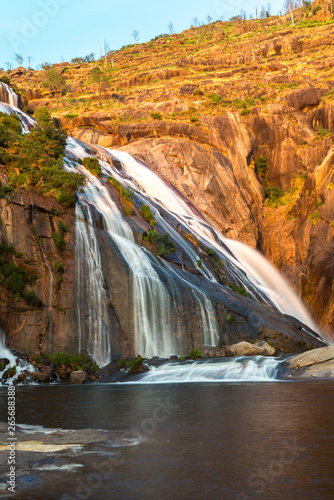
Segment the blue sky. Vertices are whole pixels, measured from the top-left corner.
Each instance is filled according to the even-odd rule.
[[[5,62],[9,61],[17,66],[13,59],[15,52],[22,54],[25,59],[24,66],[28,55],[33,58],[32,68],[46,61],[53,62],[68,61],[74,57],[81,56],[94,52],[98,56],[105,39],[112,50],[134,42],[131,35],[134,29],[140,33],[140,42],[145,42],[159,34],[166,33],[169,22],[173,23],[177,32],[189,27],[195,15],[200,20],[205,20],[209,14],[214,20],[223,16],[225,21],[242,10],[254,14],[256,4],[260,9],[261,3],[254,0],[170,0],[166,1],[138,0],[7,0],[1,4],[0,35],[0,67],[6,68]],[[283,0],[271,0],[273,14],[281,9]]]

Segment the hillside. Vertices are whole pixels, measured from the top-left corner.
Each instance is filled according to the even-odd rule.
[[[58,117],[71,135],[84,141],[129,152],[170,182],[229,238],[243,241],[258,249],[281,270],[305,300],[328,335],[334,328],[333,252],[334,248],[334,151],[333,142],[334,122],[334,25],[329,2],[316,2],[294,12],[294,27],[289,15],[261,20],[218,22],[170,36],[160,37],[147,43],[125,47],[107,58],[107,62],[53,65],[66,79],[67,93],[58,100],[42,86],[45,71],[14,70],[9,76],[22,97],[25,108],[33,111],[45,105]],[[111,84],[103,90],[101,107],[97,90],[88,77],[96,66],[109,74]]]

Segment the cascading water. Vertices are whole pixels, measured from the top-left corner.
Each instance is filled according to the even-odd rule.
[[[130,379],[125,379],[121,384],[148,384],[177,383],[210,382],[270,382],[277,381],[280,362],[274,358],[258,357],[245,357],[225,358],[219,361],[215,360],[177,363],[166,363],[158,367],[150,367],[150,371],[134,377]]]
[[[196,214],[190,206],[156,174],[145,165],[131,156],[127,153],[109,149],[110,155],[121,161],[123,170],[131,179],[126,183],[134,189],[140,188],[146,195],[150,199],[162,207],[186,227],[197,238],[204,244],[211,247],[233,263],[237,268],[242,269],[255,287],[261,292],[261,296],[267,296],[274,305],[282,312],[292,316],[311,327],[315,331],[319,331],[317,326],[302,303],[285,280],[267,260],[258,252],[243,243],[228,239],[211,228],[206,221]],[[232,252],[230,254],[224,246]],[[244,282],[246,289],[248,282]]]
[[[180,339],[177,322],[172,317],[174,306],[170,299],[167,289],[161,281],[145,251],[135,243],[131,228],[123,218],[121,213],[102,180],[98,179],[83,167],[76,165],[77,169],[86,176],[88,183],[85,188],[85,192],[81,197],[83,202],[92,204],[102,216],[105,227],[114,241],[130,269],[133,283],[133,298],[136,351],[145,357],[175,354],[181,354]],[[87,156],[85,149],[75,140],[69,139],[68,148],[76,158],[83,158]]]
[[[171,263],[157,258],[135,243],[133,232],[112,197],[105,179],[98,179],[76,161],[69,158],[81,159],[91,155],[82,143],[69,137],[67,146],[68,156],[64,158],[65,168],[83,173],[88,181],[76,207],[76,240],[77,296],[79,332],[79,349],[88,349],[101,366],[109,362],[112,349],[109,339],[108,325],[107,298],[97,234],[94,227],[91,206],[101,214],[104,226],[119,250],[131,273],[134,325],[135,351],[145,357],[160,356],[172,354],[184,354],[182,341],[185,326],[180,319],[179,308],[183,306],[179,286],[184,284],[196,305],[193,315],[198,315],[202,331],[203,344],[218,345],[219,335],[215,307],[203,289],[192,282]],[[196,251],[173,226],[181,224],[205,246],[214,249],[218,255],[224,258],[237,277],[251,293],[254,288],[263,301],[296,318],[316,330],[316,327],[300,301],[277,271],[258,253],[242,243],[229,240],[213,229],[190,204],[169,185],[142,163],[124,152],[100,148],[107,156],[117,158],[122,163],[122,175],[106,161],[99,160],[104,174],[111,175],[124,185],[134,190],[136,199],[142,203],[149,204],[160,226],[178,243],[208,284],[217,281],[205,264],[198,265],[200,258]],[[0,104],[0,110],[9,113],[14,112],[19,116],[25,133],[34,125],[34,120],[17,108],[18,102],[10,88],[2,84],[7,92],[9,103]],[[170,224],[159,210],[166,211],[177,224]],[[252,366],[250,360],[245,365]],[[237,362],[235,369],[241,368]]]
[[[107,300],[99,250],[92,219],[91,210],[88,204],[78,203],[75,210],[76,214],[76,257],[77,301],[78,324],[79,334],[79,351],[81,352],[83,348],[87,349],[101,367],[110,362],[110,344],[108,331]],[[83,341],[87,337],[87,342]]]
[[[30,129],[35,125],[35,121],[28,115],[22,111],[19,107],[19,98],[17,94],[13,90],[13,89],[6,84],[0,81],[0,87],[1,91],[5,93],[8,99],[9,103],[4,102],[0,102],[0,111],[8,114],[13,113],[17,115],[20,119],[23,133],[29,133]]]

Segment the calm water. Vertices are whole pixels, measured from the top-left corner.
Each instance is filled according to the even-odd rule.
[[[128,437],[138,437],[140,442],[135,446],[101,450],[92,448],[72,458],[72,462],[85,465],[73,472],[56,471],[40,474],[41,483],[10,497],[17,499],[64,499],[68,498],[129,500],[210,499],[334,499],[334,442],[334,383],[327,382],[307,383],[296,382],[282,383],[270,382],[266,383],[207,383],[144,385],[121,384],[88,386],[17,387],[17,422],[53,428],[75,429],[94,428],[125,432]],[[0,387],[1,421],[5,420],[3,412],[6,404],[6,389]],[[90,488],[76,492],[77,485],[87,485],[88,477],[91,481]],[[110,452],[114,453],[112,475],[103,479],[110,471]],[[96,470],[101,474],[96,480]]]

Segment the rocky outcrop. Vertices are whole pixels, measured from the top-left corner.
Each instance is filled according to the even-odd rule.
[[[227,356],[255,356],[259,355],[264,356],[274,356],[276,351],[274,350],[276,349],[264,341],[257,341],[254,345],[244,341],[233,345],[227,346],[226,353]]]
[[[305,352],[290,359],[284,362],[281,367],[281,376],[285,379],[310,380],[319,379],[334,379],[334,345]]]

